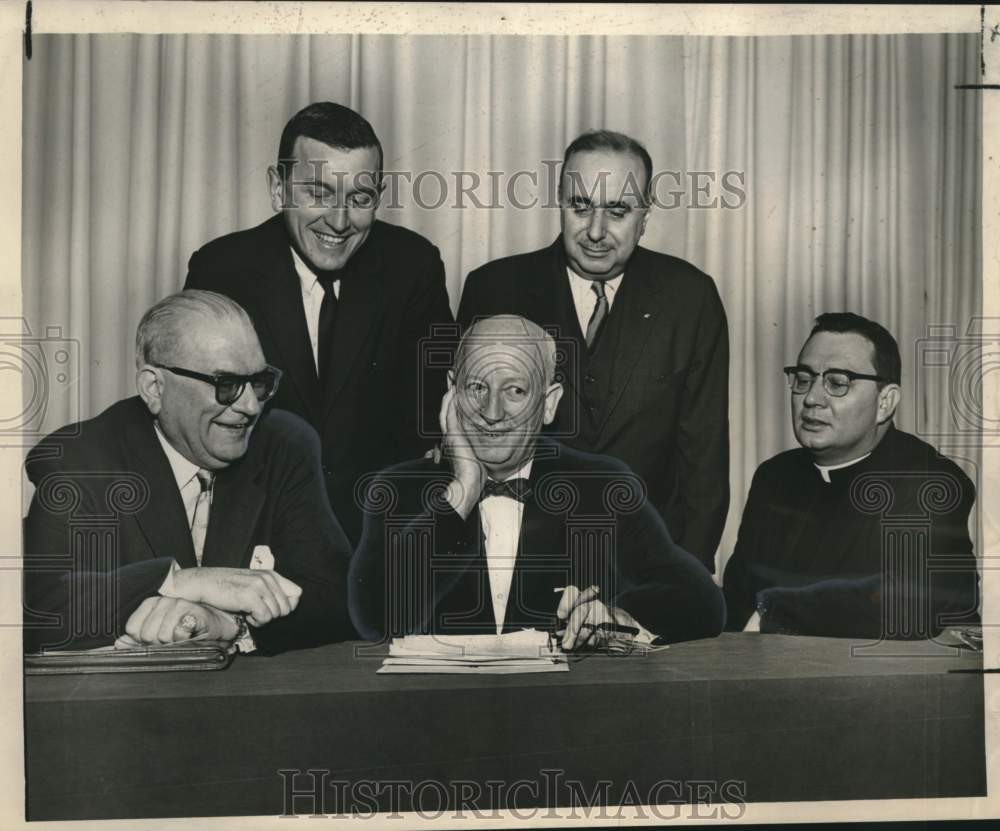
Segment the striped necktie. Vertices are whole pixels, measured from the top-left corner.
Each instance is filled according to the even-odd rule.
[[[596,296],[594,309],[587,326],[586,339],[588,349],[593,349],[603,323],[609,312],[609,306],[604,281],[594,280],[590,287]]]
[[[211,497],[214,474],[210,471],[200,469],[196,474],[200,489],[195,505],[191,527],[192,539],[198,566],[201,566],[205,540],[208,528]]]

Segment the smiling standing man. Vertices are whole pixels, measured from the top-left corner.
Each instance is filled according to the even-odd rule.
[[[846,311],[820,315],[795,364],[785,368],[790,384],[792,426],[801,448],[786,451],[761,464],[754,476],[734,552],[726,567],[724,583],[730,629],[757,628],[765,632],[870,638],[919,639],[934,636],[950,623],[977,623],[977,566],[968,530],[968,518],[975,499],[974,485],[958,466],[917,437],[896,429],[892,421],[900,401],[901,361],[897,343],[884,326]]]
[[[728,372],[728,331],[725,313],[713,280],[686,261],[638,246],[648,221],[652,202],[652,161],[644,146],[624,134],[601,130],[580,135],[565,150],[559,188],[561,235],[546,249],[493,261],[467,275],[457,319],[464,329],[478,318],[500,314],[517,314],[554,331],[569,345],[558,369],[565,391],[550,429],[571,447],[619,458],[644,480],[650,502],[661,515],[676,542],[714,571],[715,553],[724,528],[729,497]]]
[[[161,300],[142,317],[136,335],[136,397],[120,401],[91,420],[62,429],[40,442],[27,457],[26,470],[36,489],[25,525],[25,565],[26,649],[102,646],[126,634],[139,643],[164,644],[199,636],[237,643],[241,650],[268,654],[351,637],[344,580],[351,549],[328,505],[320,471],[318,436],[302,419],[282,410],[261,411],[279,387],[281,372],[267,364],[248,315],[228,297],[204,291],[186,291]]]
[[[433,442],[437,406],[445,384],[444,370],[422,366],[420,340],[431,336],[433,325],[453,322],[439,250],[418,233],[375,219],[383,189],[383,149],[370,124],[352,109],[322,101],[307,106],[289,121],[281,136],[277,163],[268,170],[268,187],[275,216],[257,227],[213,240],[191,256],[186,287],[212,290],[228,295],[245,307],[255,322],[267,360],[284,371],[286,378],[273,404],[304,417],[321,434],[324,469],[331,505],[353,544],[357,542],[362,522],[354,491],[360,475],[424,452]]]

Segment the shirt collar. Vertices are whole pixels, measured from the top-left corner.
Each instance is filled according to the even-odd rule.
[[[289,247],[292,255],[294,267],[300,280],[303,294],[311,294],[315,288],[319,278],[298,254],[293,247]]]
[[[577,274],[567,265],[566,270],[574,296],[581,298],[586,298],[592,302],[594,297],[591,287],[595,281],[581,277]],[[624,272],[614,278],[603,281],[609,302],[611,302],[620,286],[624,276]]]
[[[533,462],[533,456],[515,472],[501,480],[496,480],[493,476],[488,476],[495,481],[506,481],[518,478],[530,479],[530,474]]]
[[[871,455],[871,450],[869,452],[859,457],[849,461],[835,465],[821,465],[814,462],[814,466],[818,469],[823,480],[828,483],[831,481],[830,472],[849,467],[859,463]]]
[[[200,468],[185,457],[171,445],[163,433],[158,423],[154,422],[155,433],[166,455],[177,484],[179,491],[183,489],[197,474]]]

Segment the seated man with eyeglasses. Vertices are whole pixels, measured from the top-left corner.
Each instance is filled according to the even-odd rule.
[[[424,458],[395,466],[375,476],[366,493],[364,533],[350,565],[349,592],[352,619],[362,636],[371,640],[410,634],[498,634],[528,628],[561,632],[562,648],[607,647],[621,635],[638,634],[675,642],[717,636],[724,623],[724,599],[704,565],[671,540],[663,521],[647,499],[643,481],[623,463],[613,458],[574,450],[539,432],[554,418],[563,389],[555,379],[556,343],[538,326],[519,316],[499,315],[477,322],[463,336],[440,410],[443,461]]]
[[[895,428],[893,419],[901,397],[901,358],[894,336],[878,323],[847,312],[820,315],[794,366],[784,367],[790,384],[792,427],[801,448],[783,452],[761,464],[754,475],[735,549],[723,574],[729,629],[823,636],[913,640],[935,637],[948,625],[976,623],[978,598],[976,561],[968,530],[968,518],[975,499],[974,485],[958,466],[918,438]]]
[[[86,648],[107,644],[123,637],[144,644],[163,644],[195,638],[235,643],[240,650],[267,654],[348,638],[353,634],[347,615],[345,577],[351,548],[326,499],[317,433],[293,413],[263,407],[276,392],[282,372],[267,365],[251,321],[239,304],[219,294],[186,290],[161,300],[144,314],[136,333],[137,396],[118,402],[93,419],[61,429],[40,442],[27,457],[26,471],[36,489],[25,525],[25,649]]]

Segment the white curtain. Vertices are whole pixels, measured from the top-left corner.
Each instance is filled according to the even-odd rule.
[[[558,233],[558,213],[547,201],[546,175],[570,139],[587,128],[606,127],[634,135],[648,147],[658,171],[670,171],[657,194],[679,193],[654,212],[642,244],[686,258],[714,277],[729,315],[731,346],[732,505],[721,557],[730,552],[751,475],[759,462],[792,444],[782,366],[794,358],[816,313],[847,309],[878,319],[897,336],[903,352],[905,396],[897,420],[904,430],[920,429],[945,450],[954,418],[946,371],[918,368],[920,341],[930,326],[954,326],[960,335],[981,308],[980,93],[953,88],[978,76],[978,35],[771,37],[766,38],[423,36],[48,35],[34,38],[33,58],[24,64],[23,289],[25,319],[36,335],[51,327],[80,345],[80,388],[49,402],[44,429],[93,414],[132,391],[132,337],[142,310],[182,285],[191,252],[218,235],[256,224],[271,215],[264,178],[285,121],[309,101],[332,100],[352,106],[370,120],[385,145],[387,170],[424,175],[421,204],[402,178],[396,207],[383,208],[382,217],[427,235],[442,250],[453,307],[467,271],[490,259],[547,245]],[[521,209],[503,195],[498,207],[457,206],[456,174],[488,180],[492,170],[503,187],[515,171],[535,172],[537,187],[523,176],[518,198],[543,203]],[[444,175],[449,198],[434,208],[437,176]],[[978,457],[967,451],[953,451],[974,475]],[[726,172],[746,197],[720,186]],[[488,204],[491,190],[485,183],[473,193]]]

